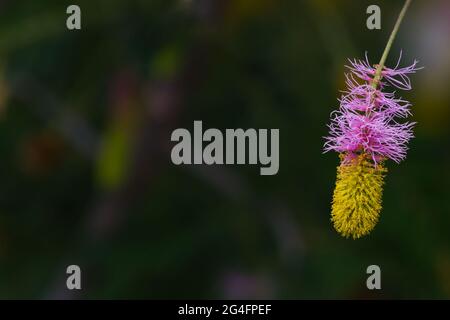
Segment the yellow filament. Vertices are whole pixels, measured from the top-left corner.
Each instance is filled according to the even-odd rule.
[[[368,159],[367,155],[362,154],[349,162],[342,163],[338,168],[336,184],[333,196],[331,219],[336,230],[344,237],[356,239],[366,235],[374,228],[378,221],[381,208],[384,179],[384,175],[387,170],[380,162],[376,166]]]

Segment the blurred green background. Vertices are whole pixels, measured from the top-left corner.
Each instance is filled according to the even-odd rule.
[[[321,154],[329,116],[344,88],[346,58],[363,58],[366,51],[373,64],[378,61],[403,1],[267,0],[176,0],[15,1],[1,0],[0,11],[0,298],[290,298],[450,298],[450,78],[450,2],[445,0],[413,1],[387,63],[394,66],[402,48],[404,66],[417,58],[425,68],[412,77],[413,91],[399,93],[413,103],[414,121],[418,122],[407,160],[399,165],[389,162],[381,220],[371,235],[357,241],[340,238],[330,223],[330,204],[338,162],[337,154]],[[192,130],[193,120],[202,120],[205,128],[280,128],[280,172],[275,176],[259,176],[259,166],[174,166],[170,160],[170,133],[179,126]],[[77,292],[66,290],[66,266],[77,263],[82,269],[82,290]],[[382,30],[369,31],[366,27],[366,7],[377,3],[382,9]],[[366,290],[366,268],[375,263],[382,269],[382,291]],[[66,30],[67,5],[79,4],[82,11],[82,31]]]

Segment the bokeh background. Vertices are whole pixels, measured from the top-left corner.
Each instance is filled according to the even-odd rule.
[[[321,154],[329,117],[343,88],[346,58],[363,58],[366,51],[373,64],[378,61],[403,1],[267,0],[181,0],[0,1],[0,298],[119,298],[267,298],[286,299],[319,298],[450,298],[450,2],[445,0],[413,1],[387,63],[392,66],[403,48],[403,66],[417,58],[425,68],[412,77],[413,91],[400,94],[413,102],[414,121],[418,122],[407,160],[399,165],[389,162],[381,220],[371,235],[357,241],[342,239],[330,225],[330,204],[338,162],[337,154]],[[259,166],[174,166],[170,160],[170,133],[180,126],[192,130],[193,120],[202,120],[205,128],[280,128],[280,172],[275,176],[259,176]],[[77,263],[82,269],[82,291],[76,292],[66,290],[66,266]],[[374,3],[382,8],[382,30],[369,31],[366,27],[366,7]],[[366,290],[366,268],[375,263],[382,269],[382,291]],[[82,31],[66,30],[67,5],[79,4],[82,11]]]

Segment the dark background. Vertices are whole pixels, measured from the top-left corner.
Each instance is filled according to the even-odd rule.
[[[370,235],[357,241],[341,238],[330,224],[330,204],[338,162],[337,154],[321,154],[329,117],[343,88],[346,58],[363,58],[366,50],[372,63],[378,62],[403,1],[374,1],[180,0],[0,1],[0,298],[424,298],[450,298],[450,90],[450,1],[413,1],[387,63],[393,67],[402,48],[405,66],[417,58],[425,68],[412,77],[413,91],[398,93],[413,103],[413,120],[418,122],[408,156],[399,166],[390,161],[380,222]],[[259,166],[174,166],[170,160],[170,133],[179,126],[192,130],[194,120],[202,120],[205,128],[280,128],[280,170],[276,176],[259,176]],[[82,291],[76,292],[66,290],[66,266],[77,263],[82,269]],[[383,29],[371,31],[366,28],[366,7],[371,4],[381,5]],[[67,5],[77,3],[82,9],[82,31],[66,30]],[[366,268],[375,263],[382,269],[382,291],[366,290]]]

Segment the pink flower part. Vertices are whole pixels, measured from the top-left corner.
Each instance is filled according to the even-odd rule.
[[[417,67],[418,62],[416,59],[411,66],[399,68],[400,61],[402,56],[402,52],[400,52],[399,59],[396,66],[392,69],[390,68],[384,67],[381,73],[383,79],[388,83],[393,86],[402,90],[410,90],[412,89],[410,80],[408,74],[416,73],[416,71],[422,69]],[[359,60],[349,60],[350,66],[346,66],[350,71],[361,79],[365,81],[370,82],[374,78],[376,71],[376,66],[371,66],[368,60],[367,53],[365,61]],[[384,85],[387,83],[382,83],[380,84]]]
[[[400,58],[396,67],[392,69],[388,68],[383,68],[381,82],[375,89],[371,84],[376,71],[376,67],[371,67],[366,55],[366,61],[352,60],[349,68],[350,73],[346,75],[346,83],[347,89],[339,99],[340,105],[338,110],[331,112],[331,122],[328,126],[331,134],[325,138],[324,152],[335,151],[346,155],[344,161],[351,159],[359,153],[364,152],[370,155],[375,163],[388,158],[398,163],[405,158],[408,149],[407,144],[413,136],[413,128],[415,124],[411,122],[401,123],[397,122],[396,118],[405,118],[411,115],[409,102],[395,96],[394,92],[384,92],[383,88],[388,84],[401,89],[410,90],[411,84],[408,74],[418,71],[416,60],[410,67],[399,68]]]
[[[413,136],[412,129],[415,123],[410,123],[400,124],[393,121],[389,122],[382,116],[375,114],[371,117],[342,110],[336,113],[329,126],[330,130],[330,136],[326,138],[325,151],[327,152],[332,150],[341,153],[347,152],[354,153],[364,151],[372,156],[374,162],[381,158],[389,158],[398,163],[405,158],[407,149],[407,143]]]

